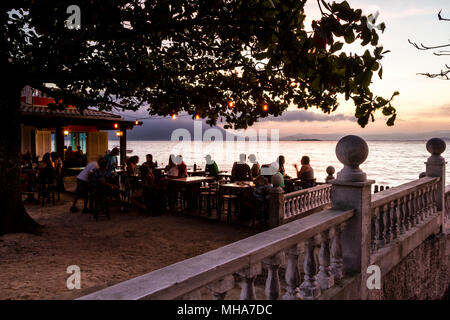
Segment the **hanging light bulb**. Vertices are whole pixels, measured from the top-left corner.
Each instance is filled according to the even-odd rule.
[[[135,125],[139,125],[139,121],[137,120],[135,120]]]
[[[262,108],[264,112],[265,111],[268,111],[269,107],[267,104],[264,104]]]
[[[233,101],[229,101],[228,103],[228,107],[231,108],[233,108],[235,104]]]
[[[68,130],[64,130],[64,134],[65,136],[69,135],[69,131]]]
[[[116,130],[119,126],[118,123],[114,123],[114,127]]]
[[[172,119],[176,119],[177,117],[177,115],[175,114],[173,114],[171,115]]]
[[[200,117],[197,113],[197,115],[195,115],[195,119],[198,120],[200,119]]]

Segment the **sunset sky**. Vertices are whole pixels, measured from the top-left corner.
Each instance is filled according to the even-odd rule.
[[[360,8],[367,14],[379,11],[380,15],[377,22],[385,22],[387,27],[379,42],[386,50],[391,50],[382,61],[384,70],[383,81],[374,76],[373,93],[388,97],[397,89],[401,95],[395,98],[395,103],[398,113],[398,118],[394,127],[386,127],[383,115],[379,115],[376,123],[371,123],[364,129],[359,128],[357,124],[353,119],[354,107],[351,101],[343,101],[334,116],[317,115],[318,121],[283,121],[282,130],[284,134],[297,133],[300,127],[302,131],[320,133],[330,133],[343,132],[360,134],[375,133],[381,133],[388,134],[422,132],[441,130],[450,130],[450,82],[436,79],[430,79],[416,74],[420,72],[438,72],[445,67],[446,63],[450,64],[450,57],[436,57],[429,51],[419,51],[408,43],[408,39],[427,45],[441,45],[450,42],[450,22],[439,21],[437,17],[438,10],[443,9],[442,15],[450,17],[450,2],[442,0],[430,0],[426,1],[410,0],[349,0],[350,5],[354,8]],[[316,1],[308,1],[307,8],[307,15],[311,13],[318,17],[318,11]],[[280,127],[281,122],[263,122],[254,127]],[[305,116],[304,119],[315,119],[313,115]]]
[[[382,61],[384,72],[382,81],[375,75],[372,88],[374,93],[387,98],[391,96],[394,91],[399,91],[400,95],[395,98],[394,105],[397,109],[398,115],[395,127],[387,127],[383,116],[379,112],[375,123],[370,123],[364,130],[358,126],[354,117],[354,106],[351,100],[346,101],[342,98],[341,105],[333,115],[324,115],[317,110],[299,111],[290,111],[275,121],[263,121],[255,125],[253,129],[270,128],[280,129],[280,137],[303,133],[326,134],[357,134],[361,135],[376,134],[393,135],[437,131],[450,131],[450,103],[449,98],[450,82],[437,79],[430,79],[416,73],[423,72],[439,73],[446,63],[450,64],[450,56],[436,57],[432,51],[419,51],[408,43],[408,39],[431,46],[450,43],[450,22],[439,21],[437,14],[442,9],[442,16],[450,18],[450,2],[446,0],[429,0],[425,1],[413,0],[347,0],[353,8],[361,8],[365,16],[378,11],[380,15],[376,23],[385,22],[387,28],[380,38],[380,45],[390,51]],[[305,25],[309,28],[312,20],[319,17],[319,10],[315,0],[308,0],[306,7],[307,20]],[[354,45],[347,47],[346,51],[361,53],[366,49]]]

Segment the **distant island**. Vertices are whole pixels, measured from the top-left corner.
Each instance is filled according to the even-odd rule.
[[[295,141],[324,141],[320,139],[316,139],[310,138],[312,139],[305,138],[303,139],[298,139]]]

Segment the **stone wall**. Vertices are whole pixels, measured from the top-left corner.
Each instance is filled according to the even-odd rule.
[[[415,249],[382,279],[382,286],[381,290],[371,290],[369,294],[369,299],[384,300],[398,300],[413,299],[417,300],[432,299],[449,299],[450,273],[450,232],[441,234],[433,235]]]

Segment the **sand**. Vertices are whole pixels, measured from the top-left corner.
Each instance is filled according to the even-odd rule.
[[[180,214],[171,214],[155,217],[139,216],[137,210],[131,209],[125,214],[120,213],[116,205],[111,210],[111,220],[101,220],[96,222],[90,214],[70,213],[69,209],[72,196],[65,193],[55,206],[50,204],[43,207],[36,205],[27,205],[27,209],[32,217],[41,224],[45,225],[42,235],[18,234],[9,234],[0,237],[0,299],[73,299],[103,288],[223,246],[259,232],[246,227],[208,219]],[[69,265],[78,265],[81,270],[81,289],[67,290],[66,282],[69,275],[66,271]]]

